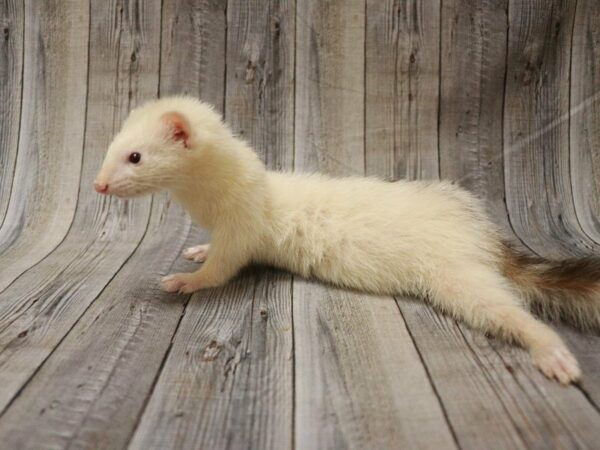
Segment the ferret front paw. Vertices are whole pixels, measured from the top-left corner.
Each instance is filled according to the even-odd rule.
[[[200,289],[203,287],[198,281],[194,274],[179,273],[166,276],[161,279],[161,285],[163,289],[168,292],[176,292],[183,294],[191,293]]]
[[[186,259],[192,260],[195,262],[204,262],[206,259],[210,245],[211,244],[204,244],[206,245],[201,245],[190,247],[184,250],[183,254]]]
[[[566,385],[576,381],[580,378],[581,372],[577,361],[567,348],[560,346],[558,347],[552,347],[534,352],[533,359],[534,364],[539,368],[546,377],[558,380],[561,384]]]

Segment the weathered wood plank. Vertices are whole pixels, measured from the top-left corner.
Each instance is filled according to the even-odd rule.
[[[496,449],[519,448],[593,448],[598,439],[600,418],[598,412],[575,387],[564,388],[556,383],[545,379],[532,365],[528,354],[520,349],[491,340],[462,326],[457,326],[455,322],[415,303],[402,302],[402,311],[440,396],[461,448],[485,448]]]
[[[290,396],[292,340],[291,332],[289,275],[270,276],[270,282],[260,281],[260,277],[246,274],[223,288],[202,292],[194,296],[188,305],[164,368],[130,447],[143,449],[152,448],[285,448],[290,446],[291,440],[283,441],[278,418],[269,411],[269,405],[279,409],[281,396]]]
[[[569,124],[570,166],[573,194],[577,216],[584,231],[598,242],[600,233],[600,224],[598,218],[600,207],[600,74],[599,66],[600,58],[600,3],[588,0],[578,0],[574,21],[571,49]]]
[[[480,141],[486,142],[490,138],[478,122],[501,117],[502,109],[489,104],[481,105],[480,100],[492,86],[498,87],[498,81],[493,77],[500,76],[500,86],[503,82],[503,68],[498,72],[488,72],[489,68],[482,66],[483,53],[502,52],[501,48],[490,48],[486,38],[491,31],[484,27],[492,15],[478,14],[472,3],[458,1],[444,3],[441,20],[441,60],[443,72],[441,97],[435,99],[440,101],[440,169],[442,177],[462,181],[474,190],[483,186],[486,191],[496,188],[493,180],[480,180],[481,172],[485,165],[482,151],[489,157],[501,150],[501,141],[489,144],[490,148],[480,150]],[[415,342],[426,364],[428,372],[443,403],[447,416],[460,445],[468,448],[487,447],[523,447],[523,442],[500,404],[495,401],[494,389],[485,383],[486,373],[473,357],[469,347],[456,323],[437,314],[421,302],[398,297],[398,305]],[[408,164],[438,168],[437,150],[424,161],[411,160]],[[407,170],[402,168],[391,177],[402,177]],[[419,88],[430,90],[438,88],[425,84]],[[437,114],[433,125],[437,131]],[[438,172],[430,170],[436,179]],[[495,164],[502,167],[502,159]],[[367,154],[368,159],[377,155]]]
[[[496,397],[494,390],[495,385],[490,386],[489,377],[499,376],[495,372],[490,373],[490,366],[482,364],[472,353],[460,329],[454,321],[417,302],[399,297],[398,301],[404,317],[442,401],[447,415],[461,448],[526,448],[519,434],[515,431],[511,418],[504,410],[501,403]],[[498,372],[504,378],[508,372],[502,366]]]
[[[297,279],[294,283],[294,319],[296,358],[296,436],[297,448],[454,448],[454,442],[437,399],[397,306],[391,298],[362,295]]]
[[[296,351],[296,409],[295,448],[454,448],[454,442],[440,406],[394,300],[388,297],[375,297],[332,288],[297,278],[294,282],[294,331]],[[367,119],[367,143],[375,158],[383,155],[376,147],[398,153],[401,164],[396,164],[393,158],[374,159],[369,171],[390,170],[391,166],[406,167],[410,161],[422,161],[423,155],[434,154],[437,162],[437,147],[424,149],[416,144],[434,143],[436,138],[426,129],[411,141],[409,134],[418,120],[434,120],[427,95],[417,95],[424,109],[413,114],[404,109],[378,123],[378,119],[388,114],[385,105],[377,105],[383,98],[402,109],[394,75],[388,67],[389,61],[396,61],[411,46],[395,42],[399,35],[412,35],[412,46],[420,46],[418,34],[411,34],[411,18],[402,17],[406,5],[370,2],[366,5],[361,1],[324,3],[313,1],[298,3],[296,129],[296,170],[305,172],[314,170],[343,175],[365,173],[364,119],[365,99],[375,120]],[[437,77],[430,74],[434,48],[423,49],[423,71],[413,68],[418,81],[432,80],[437,88]],[[367,28],[367,49],[375,48],[382,39],[390,45],[367,59],[367,92],[365,86],[364,49],[359,46],[365,40],[365,20]],[[405,157],[394,144],[395,139],[409,142],[414,153]],[[406,129],[393,130],[402,114],[408,114]],[[422,165],[417,173],[437,172],[437,165]],[[426,85],[402,86],[413,90],[402,94],[418,93]],[[394,39],[386,36],[389,31],[392,26]],[[393,20],[384,11],[394,11]],[[399,21],[390,25],[387,20]]]
[[[226,287],[196,294],[188,306],[173,343],[173,347],[131,444],[131,448],[292,448],[293,364],[291,300],[291,277],[288,273],[247,273]],[[234,132],[246,138],[260,153],[268,166],[291,169],[293,150],[293,92],[294,24],[293,3],[272,1],[260,5],[239,0],[228,2],[227,69],[225,115]]]
[[[296,82],[295,135],[296,148],[295,166],[303,171],[320,171],[339,175],[364,174],[364,69],[365,9],[364,0],[352,0],[343,4],[338,0],[327,2],[309,1],[297,2]]]
[[[158,83],[158,51],[160,19],[160,0],[137,9],[138,3],[130,3],[126,9],[117,4],[96,1],[91,8],[90,70],[87,113],[85,108],[79,111],[87,120],[79,202],[73,225],[65,240],[50,255],[19,278],[0,295],[0,380],[3,388],[0,392],[0,410],[4,410],[18,391],[63,338],[135,249],[147,228],[151,199],[126,202],[99,196],[90,188],[112,136],[131,107],[143,99],[156,95]],[[79,20],[75,10],[69,21]]]
[[[88,24],[88,3],[70,0],[65,2],[55,1],[42,2],[32,1],[25,2],[23,81],[23,99],[18,153],[14,173],[11,199],[0,234],[0,264],[0,292],[26,269],[40,260],[61,242],[73,220],[80,176],[84,128],[84,114],[86,93]]]
[[[79,448],[112,449],[125,447],[135,427],[166,353],[188,298],[174,300],[160,290],[157,280],[172,270],[190,270],[190,264],[183,264],[181,259],[173,266],[173,261],[178,258],[189,230],[189,221],[182,210],[166,200],[166,195],[155,197],[149,226],[145,238],[137,250],[72,329],[0,419],[0,435],[6,448]],[[32,353],[26,346],[20,349]]]
[[[600,61],[600,3],[587,0],[578,0],[576,8],[571,46],[570,95],[570,125],[569,129],[570,143],[570,172],[576,213],[579,222],[585,233],[597,242],[600,242],[600,225],[599,221],[600,199],[600,74],[598,65]],[[600,353],[594,349],[600,349],[600,337],[580,334],[565,328],[561,332],[567,335],[569,344],[576,352],[584,374],[582,387],[596,405],[600,407]]]
[[[127,445],[135,429],[178,325],[186,298],[173,302],[168,300],[171,296],[160,292],[156,282],[159,277],[175,270],[190,270],[189,265],[182,266],[180,261],[172,268],[172,261],[178,257],[189,226],[189,220],[184,212],[161,195],[154,198],[150,225],[140,246],[40,370],[0,421],[0,435],[15,443],[26,442],[83,448],[121,448]],[[223,94],[222,89],[216,91],[197,80],[219,77],[224,67],[224,48],[202,40],[189,39],[189,30],[174,32],[171,24],[190,13],[208,23],[224,22],[223,9],[206,3],[197,11],[192,4],[166,2],[163,6],[163,52],[160,90],[164,93],[174,93],[180,88],[220,104]],[[114,82],[121,77],[119,69],[127,71],[132,70],[124,61],[138,62],[141,80],[132,80],[137,92],[151,98],[156,92],[160,5],[158,1],[138,9],[139,4],[130,4],[130,10],[111,10],[108,3],[98,2],[92,16],[100,24],[120,13],[125,14],[125,25],[117,20],[114,27],[123,34],[116,41],[124,47],[115,53],[125,55],[120,67],[109,65],[102,77]],[[92,54],[105,47],[106,38],[115,35],[114,30],[95,26],[97,47],[92,45]],[[114,131],[101,122],[100,127],[108,128],[101,137],[95,136],[94,141],[110,140]],[[148,215],[135,207],[140,201],[128,202],[131,213],[144,218]],[[181,58],[182,54],[201,55],[202,62]],[[109,98],[107,104],[120,103],[118,98]],[[120,125],[120,118],[111,120],[116,126]],[[175,48],[180,48],[183,54],[173,53]],[[113,255],[116,249],[105,249]],[[140,23],[139,29],[129,26]],[[118,242],[120,236],[110,236]],[[100,102],[96,97],[91,102]]]
[[[578,75],[573,82],[570,77],[576,71],[584,72],[578,55],[582,48],[575,50],[574,27],[577,11],[586,15],[576,23],[583,29],[582,20],[597,20],[584,3],[554,1],[550,6],[545,2],[533,2],[529,4],[509,3],[510,22],[505,119],[505,156],[507,173],[507,203],[512,223],[522,240],[537,253],[547,256],[558,257],[595,253],[600,249],[598,236],[588,221],[594,220],[580,204],[585,195],[582,190],[594,190],[590,171],[598,161],[588,159],[589,167],[574,166],[570,154],[582,155],[581,148],[570,148],[570,143],[581,143],[581,129],[576,123],[570,127],[574,111],[569,109],[573,104],[569,98],[573,91],[582,100],[579,89],[584,88]],[[600,364],[600,353],[591,351],[591,337],[568,332],[568,342],[575,355],[583,364],[583,377],[582,390],[599,407],[600,378],[593,372]],[[572,68],[573,56],[578,67]],[[580,203],[579,209],[575,210],[576,201]],[[570,141],[569,135],[574,136],[575,142]],[[575,212],[582,214],[580,220]]]
[[[0,4],[0,28],[2,32],[0,39],[0,229],[4,220],[12,189],[14,169],[18,145],[18,139],[20,126],[23,60],[23,40],[25,16],[24,11],[24,5],[22,0],[6,1]]]
[[[295,18],[293,1],[231,0],[228,4],[228,20],[229,26],[227,54],[227,95],[225,116],[236,135],[249,141],[269,168],[273,170],[291,170],[293,162],[294,96],[294,37]]]
[[[224,60],[226,35],[224,31],[226,8],[226,0],[168,0],[163,3],[163,11],[161,61],[161,81],[160,92],[161,96],[185,94],[198,97],[212,104],[219,110],[223,111],[224,98],[225,70]]]
[[[442,179],[450,179],[487,200],[495,220],[509,230],[504,199],[504,176],[502,150],[502,123],[504,79],[506,63],[507,15],[508,0],[479,2],[470,0],[455,0],[444,3],[441,39],[441,63],[444,74],[441,79],[440,116],[440,171]]]
[[[532,366],[527,354],[521,350],[487,339],[479,333],[440,315],[419,303],[399,298],[398,303],[440,397],[459,444],[464,448],[529,448],[582,446],[593,442],[598,417],[595,410],[575,388],[562,389],[542,377]],[[445,1],[442,13],[442,69],[443,73],[440,115],[440,166],[442,177],[455,180],[487,199],[494,217],[511,233],[503,200],[504,188],[501,126],[503,109],[501,92],[504,84],[506,41],[506,4],[496,3],[482,6],[478,1]],[[579,416],[573,424],[569,419],[575,415]],[[586,417],[579,418],[581,411]]]
[[[512,224],[516,232],[534,251],[550,256],[572,255],[577,249],[589,252],[597,246],[582,233],[575,214],[569,169],[569,131],[570,51],[575,3],[567,1],[541,1],[523,2],[514,0],[509,3],[509,23],[506,85],[504,115],[504,152],[506,176],[506,198]]]
[[[453,447],[446,416],[461,448],[595,447],[599,433],[600,373],[597,336],[585,336],[561,327],[583,365],[582,391],[561,388],[539,376],[523,351],[485,338],[415,302],[398,298],[401,316],[394,301],[330,288],[276,272],[248,272],[229,287],[196,295],[180,322],[186,299],[171,302],[157,290],[156,277],[170,271],[188,231],[185,214],[162,196],[126,203],[97,197],[89,188],[111,136],[133,104],[157,94],[159,0],[124,2],[92,2],[88,112],[82,110],[87,54],[87,3],[29,2],[0,4],[0,31],[10,16],[8,41],[0,41],[0,91],[0,173],[0,222],[6,210],[7,222],[0,232],[0,292],[0,337],[0,437],[7,447],[123,448],[141,419],[132,447],[175,448],[179,446],[308,448],[312,446],[381,447]],[[558,256],[597,250],[600,239],[597,217],[597,71],[599,6],[590,0],[535,2],[509,1],[511,28],[507,36],[505,2],[449,0],[431,3],[411,1],[298,2],[298,18],[294,18],[294,2],[229,0],[227,71],[224,62],[225,1],[164,0],[160,94],[191,93],[223,107],[236,132],[250,140],[271,168],[318,170],[336,174],[365,173],[393,178],[453,178],[490,200],[495,218],[505,224],[503,150],[506,161],[511,219],[521,238],[539,253]],[[25,69],[23,110],[16,90],[5,91],[6,84],[20,83],[19,64]],[[503,114],[501,99],[507,37],[509,41],[506,106]],[[293,393],[292,293],[295,327],[297,393]],[[294,21],[298,20],[298,66],[294,72]],[[49,217],[52,246],[38,239]],[[62,191],[42,193],[59,182],[64,168],[67,179]],[[292,402],[296,401],[296,432],[293,436]],[[13,174],[17,197],[8,198]],[[63,108],[60,92],[73,94]],[[45,80],[38,72],[39,66],[51,71]],[[437,98],[441,98],[438,143]],[[19,44],[26,54],[20,62]],[[297,97],[292,87],[297,76]]]
[[[428,2],[426,6],[419,1],[381,0],[366,0],[366,33],[365,52],[366,114],[365,118],[366,174],[393,179],[397,178],[410,179],[424,178],[429,179],[438,177],[438,114],[440,77],[439,64],[440,58],[439,1]]]

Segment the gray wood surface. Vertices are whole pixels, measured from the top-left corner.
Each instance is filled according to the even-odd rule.
[[[440,85],[442,78],[440,72],[440,1],[431,1],[425,9],[417,2],[408,2],[401,0],[367,0],[366,5],[365,58],[365,158],[366,174],[392,179],[432,179],[438,177],[438,126]]]
[[[292,447],[293,409],[292,279],[288,273],[247,273],[228,286],[194,295],[183,317],[170,354],[130,447],[144,449],[215,448],[264,448],[283,449]],[[225,103],[224,114],[235,133],[262,150],[262,156],[269,167],[291,169],[293,150],[293,93],[294,17],[288,3],[272,2],[261,8],[251,7],[243,1],[231,1],[227,9],[227,22],[234,25],[227,28]],[[213,11],[212,20],[224,20],[223,11]]]
[[[135,250],[147,230],[152,199],[148,198],[138,202],[123,202],[97,196],[90,189],[103,153],[110,142],[110,134],[114,133],[131,107],[144,98],[151,98],[156,95],[158,83],[158,49],[159,37],[155,31],[160,27],[158,3],[140,12],[133,8],[120,10],[107,3],[99,2],[91,5],[90,71],[87,86],[87,108],[83,109],[85,124],[85,149],[82,160],[74,161],[81,176],[81,187],[75,190],[75,199],[79,195],[75,216],[66,236],[53,252],[22,275],[1,294],[3,326],[0,333],[2,369],[0,373],[3,388],[0,392],[0,407],[4,410],[19,396],[24,385],[62,341],[94,300],[103,290]],[[147,46],[141,37],[146,25],[154,31],[146,34],[150,41]],[[116,17],[113,28],[105,29],[106,17]],[[39,433],[55,433],[54,429],[40,429]],[[131,85],[136,85],[135,95],[129,96]],[[134,29],[136,23],[145,24],[138,30]],[[26,440],[31,439],[31,433],[24,433]],[[107,98],[106,91],[114,93]],[[45,399],[49,404],[54,397]],[[16,428],[6,422],[11,430]],[[90,357],[98,357],[91,352]]]
[[[23,3],[18,0],[14,2],[3,2],[0,6],[0,25],[3,34],[0,40],[0,104],[4,105],[3,113],[0,117],[0,164],[0,228],[4,220],[12,189],[14,169],[19,139],[22,86],[23,60],[24,12]]]
[[[296,448],[403,448],[413,446],[421,448],[454,448],[454,443],[440,405],[393,298],[376,298],[340,290],[297,279],[294,283],[294,331],[296,350]],[[356,52],[356,43],[365,40],[366,11],[362,2],[339,2],[329,2],[325,10],[318,8],[319,2],[308,2],[297,14],[308,22],[297,35],[296,166],[297,171],[319,171],[340,175],[365,174],[365,141],[364,128],[365,101],[375,109],[382,101],[377,92],[365,92],[364,55]],[[377,147],[379,138],[388,142],[396,138],[394,123],[399,117],[392,117],[391,123],[373,125],[372,146]],[[379,65],[385,70],[384,57],[374,62],[370,86],[394,87],[376,79]],[[386,26],[386,14],[372,14],[371,30]],[[373,44],[383,36],[372,36]],[[398,133],[408,140],[409,133]],[[392,46],[393,53],[403,51]]]
[[[569,124],[570,172],[577,219],[585,233],[596,241],[600,243],[600,228],[596,215],[600,207],[600,179],[598,172],[600,153],[600,125],[598,121],[600,114],[600,71],[597,70],[600,59],[600,11],[595,1],[583,0],[578,2],[575,14],[571,41],[570,84]]]
[[[442,178],[454,180],[487,200],[494,218],[508,229],[506,209],[504,205],[504,176],[502,150],[502,117],[504,98],[497,93],[502,92],[505,81],[508,0],[490,1],[453,0],[444,2],[441,14],[441,65],[445,69],[441,78],[440,109],[440,174]]]
[[[19,139],[11,192],[5,219],[0,230],[0,265],[3,269],[0,278],[1,291],[18,276],[49,253],[63,239],[73,220],[81,171],[87,83],[88,3],[79,1],[25,2],[24,11],[26,17],[21,45],[24,49],[22,76],[22,95]]]
[[[371,296],[335,288],[268,268],[249,268],[227,286],[183,297],[160,292],[157,279],[167,273],[194,269],[179,256],[184,247],[210,240],[165,193],[127,202],[98,196],[91,188],[105,150],[130,108],[146,100],[173,94],[193,94],[217,106],[237,135],[249,141],[270,169],[378,176],[387,179],[450,179],[485,197],[494,220],[523,248],[550,257],[594,254],[600,250],[600,182],[600,4],[594,0],[435,0],[331,0],[202,0],[60,1],[6,0],[0,4],[0,439],[2,448],[136,448],[141,449],[308,448],[597,448],[600,437],[600,336],[556,325],[581,362],[584,375],[580,385],[564,388],[547,380],[532,367],[525,352],[470,330],[414,299]]]
[[[570,124],[569,132],[570,140],[570,171],[575,208],[578,221],[584,233],[596,242],[600,243],[600,224],[597,219],[600,203],[599,165],[600,161],[600,74],[595,68],[600,60],[600,9],[594,1],[578,1],[575,14],[571,50],[571,90],[569,110]],[[600,358],[588,349],[598,347],[600,343],[598,336],[581,336],[570,330],[563,330],[569,337],[569,343],[575,348],[585,373],[583,389],[597,407],[600,407]]]

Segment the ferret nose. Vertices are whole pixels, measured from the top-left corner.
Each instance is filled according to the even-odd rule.
[[[105,183],[94,182],[94,187],[97,192],[103,194],[107,193],[108,189],[108,185],[109,184]]]

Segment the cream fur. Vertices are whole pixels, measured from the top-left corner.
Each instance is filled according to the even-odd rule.
[[[344,287],[381,294],[409,293],[429,300],[435,307],[479,329],[511,340],[530,350],[535,364],[549,377],[568,383],[577,379],[580,373],[577,363],[557,334],[529,313],[509,280],[503,276],[499,265],[500,236],[486,215],[480,201],[464,190],[445,182],[385,182],[373,179],[355,178],[336,179],[325,176],[269,172],[247,144],[233,136],[212,108],[194,99],[181,97],[158,100],[133,111],[111,145],[96,182],[109,184],[108,193],[127,198],[167,188],[197,222],[212,233],[211,245],[190,248],[184,256],[204,263],[195,273],[170,275],[161,281],[165,290],[185,293],[226,283],[244,266],[253,262],[264,263],[287,269],[305,277],[313,277]],[[173,137],[171,126],[163,120],[165,113],[177,112],[184,117],[189,130],[188,149]],[[143,155],[138,165],[128,163],[128,154],[134,151]]]

